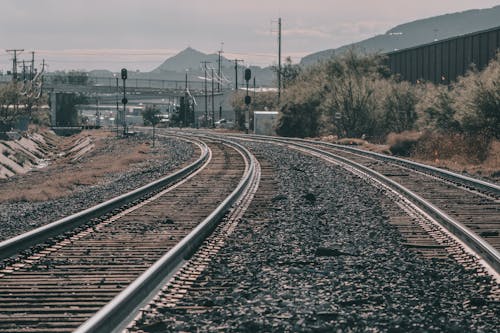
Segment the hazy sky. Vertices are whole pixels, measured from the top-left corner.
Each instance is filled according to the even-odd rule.
[[[5,53],[6,49],[25,48],[19,59],[30,59],[29,51],[35,51],[37,65],[45,57],[50,70],[63,69],[106,69],[117,70],[123,67],[148,71],[156,67],[167,58],[189,46],[207,53],[216,52],[223,45],[224,55],[232,59],[237,57],[252,65],[267,65],[276,63],[277,45],[277,18],[282,17],[283,41],[283,57],[290,56],[297,62],[304,55],[354,42],[383,33],[395,25],[431,16],[477,8],[487,8],[500,4],[500,0],[374,0],[370,1],[354,0],[288,0],[284,1],[266,0],[241,1],[237,0],[51,0],[1,0],[0,41],[0,71],[10,69],[12,55]]]

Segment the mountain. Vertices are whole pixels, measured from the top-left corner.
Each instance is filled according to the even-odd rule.
[[[205,73],[202,67],[202,62],[209,61],[207,74],[208,80],[211,80],[211,67],[216,74],[218,67],[218,54],[206,54],[189,47],[167,59],[160,65],[150,72],[128,71],[128,78],[132,80],[136,79],[143,80],[153,79],[156,80],[165,80],[184,81],[187,68],[188,72],[188,79],[191,81],[203,82]],[[251,66],[252,78],[255,77],[257,86],[271,86],[275,85],[276,75],[270,66],[263,68],[255,66]],[[233,62],[224,57],[221,57],[221,71],[226,85],[234,85],[235,79],[235,70]],[[115,73],[105,70],[94,70],[89,72],[89,76],[96,78],[114,78],[116,74],[120,77],[120,73]],[[242,87],[244,83],[243,75],[245,67],[239,64],[238,69],[238,86]],[[253,84],[253,80],[249,84]]]
[[[151,72],[155,73],[172,71],[175,72],[183,72],[187,69],[191,71],[194,70],[199,70],[200,66],[203,61],[207,61],[211,63],[212,67],[217,68],[218,54],[206,54],[196,50],[190,47],[188,47],[176,55],[172,57],[167,59],[159,66]],[[233,64],[227,59],[221,56],[222,67],[229,67]]]
[[[330,49],[314,53],[306,56],[302,58],[300,64],[305,65],[313,64],[318,61],[330,58],[335,55],[341,54],[351,48],[367,53],[374,53],[378,52],[383,53],[429,43],[439,40],[488,29],[496,27],[500,24],[500,6],[496,6],[488,9],[480,9],[442,15],[414,21],[396,26],[385,33],[359,42],[343,46],[336,49]]]
[[[186,69],[188,70],[189,80],[202,81],[205,73],[202,67],[202,62],[207,61],[209,70],[207,74],[210,78],[212,67],[216,72],[218,68],[218,54],[206,54],[189,47],[167,59],[158,67],[148,73],[138,73],[137,76],[162,79],[167,78],[170,80],[184,80]],[[274,84],[276,75],[270,67],[263,68],[251,66],[252,77],[256,76],[257,86],[270,86]],[[223,76],[233,84],[235,81],[235,76],[234,63],[221,55],[221,69]],[[238,84],[240,87],[244,84],[243,75],[244,68],[240,64],[238,72]]]

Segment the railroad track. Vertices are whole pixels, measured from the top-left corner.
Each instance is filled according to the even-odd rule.
[[[0,273],[0,332],[70,332],[77,329],[81,332],[108,332],[117,328],[134,309],[166,279],[189,256],[215,227],[218,221],[239,198],[248,191],[249,184],[255,177],[255,160],[243,147],[218,140],[196,141],[202,153],[195,163],[171,176],[98,206],[31,232],[0,243],[3,267]]]
[[[500,186],[447,171],[402,159],[364,151],[360,149],[315,141],[251,136],[256,140],[278,143],[296,149],[326,157],[343,165],[357,173],[385,184],[399,195],[406,198],[425,214],[432,218],[450,232],[471,251],[486,261],[497,277],[500,271]],[[428,232],[410,226],[406,218],[402,218],[398,227],[408,240],[408,246],[423,252],[444,254],[440,249],[445,246],[426,241]],[[233,136],[238,139],[244,136]]]
[[[466,186],[459,182],[452,182],[446,177],[437,177],[432,170],[428,175],[420,170],[414,171],[409,167],[385,162],[361,155],[355,155],[313,143],[295,142],[282,139],[265,138],[266,143],[272,142],[314,156],[334,165],[339,165],[358,176],[365,179],[385,193],[386,200],[382,201],[390,221],[398,230],[404,241],[403,246],[428,259],[448,260],[452,258],[466,269],[479,277],[493,274],[492,284],[485,279],[485,290],[489,290],[486,303],[497,304],[500,300],[500,292],[497,268],[494,258],[486,263],[480,259],[477,249],[470,249],[471,240],[463,240],[460,233],[456,236],[439,224],[439,214],[448,213],[446,204],[460,198],[465,201],[466,197],[453,195],[455,190],[497,204],[497,222],[498,220],[498,200],[481,186],[474,188],[470,183]],[[224,325],[224,314],[242,313],[241,308],[230,308],[226,312],[224,303],[225,299],[233,297],[233,290],[259,290],[259,285],[245,285],[237,284],[230,278],[219,278],[227,274],[211,275],[203,273],[225,243],[208,244],[204,251],[185,266],[183,270],[162,289],[153,302],[142,309],[140,314],[128,328],[128,332],[161,332],[176,328],[190,330],[195,326],[188,324],[192,317],[194,322],[203,323],[214,319],[215,329],[229,329],[235,327]],[[435,215],[400,188],[409,186],[418,196],[434,191],[431,183],[439,183],[436,192],[429,197],[425,197],[424,201],[440,208]],[[263,182],[263,191],[249,211],[257,213],[272,199],[273,188],[272,184]],[[221,262],[234,262],[238,254],[225,251]],[[238,136],[244,142],[263,142],[262,138]],[[223,272],[232,268],[215,265],[211,272]],[[473,307],[483,301],[477,300],[463,300]],[[336,317],[337,313],[319,312],[319,316]],[[271,168],[267,168],[263,178],[272,179]],[[421,182],[425,182],[429,185],[422,192],[418,192]],[[294,316],[286,314],[275,318],[289,320]],[[244,218],[251,220],[254,215],[248,212]],[[265,289],[256,293],[268,294],[273,292]],[[466,209],[462,214],[453,215],[453,219],[468,213]],[[209,313],[218,313],[221,317],[211,317]],[[252,224],[259,225],[259,221],[252,220]],[[308,265],[299,261],[297,265]],[[494,224],[491,228],[499,230]],[[310,244],[301,244],[305,248]],[[262,225],[271,222],[266,220]],[[249,297],[249,302],[255,301]]]
[[[200,139],[209,143],[213,157],[207,159],[221,166],[228,166],[231,160],[239,159],[239,172],[208,168],[193,178],[192,188],[202,191],[195,194],[186,188],[191,180],[170,189],[157,190],[146,202],[137,202],[115,215],[109,214],[70,233],[69,238],[60,237],[37,250],[21,253],[10,250],[15,257],[4,269],[0,281],[0,304],[7,309],[6,315],[0,315],[0,332],[45,331],[108,332],[124,328],[127,322],[133,321],[128,327],[130,331],[141,332],[141,325],[159,313],[180,311],[195,314],[213,306],[211,299],[219,292],[232,289],[231,280],[216,281],[203,274],[243,217],[253,216],[246,208],[256,212],[267,204],[273,192],[272,177],[268,166],[264,167],[263,177],[269,181],[259,188],[265,193],[256,201],[251,201],[258,188],[261,170],[254,157],[240,145],[228,142],[221,136],[202,134]],[[397,205],[387,203],[391,223],[397,227],[405,241],[403,245],[429,258],[452,258],[480,276],[491,274],[496,276],[496,285],[492,287],[489,302],[500,302],[500,292],[498,285],[498,250],[495,246],[495,233],[498,229],[498,198],[495,187],[485,183],[475,186],[473,180],[448,175],[439,175],[439,170],[423,170],[421,166],[415,168],[400,162],[390,164],[366,153],[348,152],[337,147],[303,141],[245,136],[242,140],[273,142],[341,166],[370,182],[386,194],[389,199]],[[217,212],[193,212],[186,208],[176,211],[169,209],[175,200],[175,208],[182,207],[181,200],[188,203],[184,207],[203,206],[209,202],[220,202],[225,208]],[[224,199],[224,194],[214,199],[215,189],[226,188],[226,195],[236,187],[232,194],[244,192],[233,210],[217,226],[216,222],[236,199]],[[484,204],[493,212],[482,222],[476,219]],[[461,205],[454,206],[453,201],[464,202],[470,195],[475,198],[464,211],[458,211]],[[188,216],[194,216],[181,229],[178,224]],[[162,200],[166,208],[151,208]],[[124,240],[133,241],[137,247],[131,249]],[[207,306],[199,306],[200,299],[208,301]],[[479,207],[475,214],[469,214],[472,207]],[[200,243],[202,247],[187,261]],[[158,234],[165,237],[157,246]],[[34,239],[21,244],[38,244]],[[214,233],[207,240],[202,241],[214,229]],[[456,191],[463,191],[464,195],[456,196]],[[113,253],[109,250],[114,247],[119,251]],[[191,223],[196,217],[199,223]],[[195,180],[205,175],[204,180]]]

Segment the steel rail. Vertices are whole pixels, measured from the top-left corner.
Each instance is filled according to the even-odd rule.
[[[36,244],[44,242],[50,238],[70,230],[88,221],[93,218],[100,216],[131,202],[155,190],[176,182],[184,178],[202,166],[208,158],[208,146],[203,142],[190,139],[189,141],[197,145],[201,149],[200,157],[195,161],[184,168],[141,187],[74,214],[22,234],[0,242],[0,260],[8,258]],[[187,140],[185,137],[181,139]]]
[[[98,312],[79,327],[75,332],[79,333],[98,332],[109,333],[121,329],[130,314],[138,311],[141,303],[148,299],[157,288],[160,283],[164,282],[165,278],[171,275],[184,260],[192,255],[217,225],[219,221],[247,189],[256,173],[256,163],[252,154],[245,148],[239,144],[226,140],[218,138],[217,140],[221,141],[228,145],[236,148],[245,159],[245,172],[241,180],[235,190],[206,218],[194,229],[175,246],[164,255],[146,271]]]
[[[368,151],[358,148],[323,142],[319,142],[310,140],[304,140],[304,141],[332,147],[370,157],[375,157],[382,160],[392,162],[401,165],[406,166],[425,173],[430,173],[454,182],[458,182],[464,185],[489,192],[497,196],[500,196],[500,187],[499,185],[482,180],[460,174],[443,169],[397,157],[385,155],[380,153]]]
[[[443,226],[476,252],[481,257],[500,275],[500,253],[487,242],[468,228],[448,215],[437,207],[409,189],[381,174],[367,167],[343,157],[334,154],[309,145],[293,142],[295,143],[287,143],[304,149],[309,150],[328,157],[359,170],[385,184],[406,197],[417,206],[438,221]]]
[[[261,138],[267,140],[282,142],[299,142],[325,146],[331,147],[366,156],[375,158],[408,167],[421,172],[431,174],[465,186],[491,193],[497,197],[500,197],[500,185],[460,174],[450,171],[401,158],[390,156],[353,147],[325,142],[295,138],[278,138],[269,136],[257,135],[251,135],[251,137]],[[248,137],[248,135],[230,135],[236,137]]]

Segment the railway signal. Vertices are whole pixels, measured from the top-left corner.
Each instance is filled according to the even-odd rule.
[[[125,68],[121,69],[121,76],[122,80],[126,80],[127,78],[128,72],[127,74],[127,70],[128,69]]]
[[[123,108],[123,115],[122,119],[123,123],[123,134],[126,135],[127,135],[126,116],[126,104],[128,103],[128,99],[126,97],[126,82],[125,84],[127,77],[127,70],[126,68],[122,68],[121,71],[121,77],[123,81],[123,96],[122,100]]]
[[[244,76],[246,83],[246,95],[244,100],[247,108],[245,115],[245,125],[246,133],[248,133],[249,129],[249,118],[250,120],[249,113],[249,106],[251,102],[251,98],[248,93],[249,85],[249,81],[251,78],[251,70],[247,67],[244,72]]]

